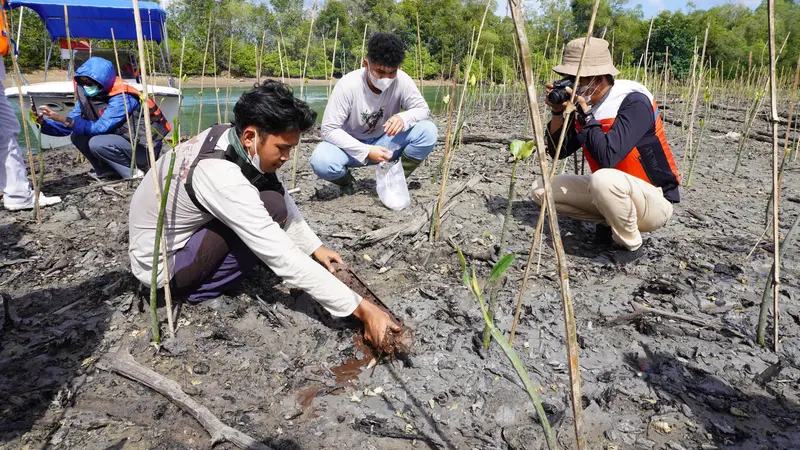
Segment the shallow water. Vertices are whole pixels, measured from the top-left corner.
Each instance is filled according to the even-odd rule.
[[[198,128],[201,130],[217,123],[222,123],[233,120],[233,106],[239,98],[249,87],[220,88],[217,92],[213,86],[213,80],[210,80],[211,85],[204,88],[201,96],[200,88],[183,88],[184,95],[180,114],[181,134],[186,135],[197,134]],[[327,86],[313,86],[307,88],[303,94],[304,100],[309,103],[312,109],[317,112],[317,123],[321,122],[323,114],[327,101]],[[446,87],[425,87],[423,93],[433,113],[439,113],[445,105],[442,101]],[[31,130],[31,145],[36,152],[39,148],[37,135]],[[21,146],[25,148],[25,139],[21,132],[19,140]],[[12,101],[12,106],[19,115],[18,102]],[[300,89],[295,87],[295,95],[300,97]],[[227,116],[226,115],[226,104],[228,105]],[[219,112],[216,106],[219,102]],[[202,102],[202,110],[200,106]]]

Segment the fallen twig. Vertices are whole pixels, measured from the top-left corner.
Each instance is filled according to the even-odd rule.
[[[709,223],[713,222],[714,221],[710,217],[695,210],[690,208],[686,208],[688,209],[686,210],[689,214],[697,219],[702,222]]]
[[[618,317],[608,322],[612,325],[616,325],[626,323],[643,315],[648,313],[675,320],[686,322],[703,328],[712,329],[723,334],[725,333],[735,335],[736,337],[745,338],[744,335],[721,324],[710,322],[690,316],[669,311],[663,309],[650,307],[634,301],[630,303],[635,311]]]
[[[100,369],[110,371],[148,387],[154,390],[168,399],[196,419],[210,435],[212,441],[211,446],[224,442],[228,442],[242,449],[253,450],[268,450],[270,447],[243,433],[224,424],[205,407],[197,402],[183,391],[179,384],[139,364],[126,349],[121,348],[115,352],[99,361],[97,365]]]

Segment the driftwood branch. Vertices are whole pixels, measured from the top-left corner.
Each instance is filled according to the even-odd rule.
[[[268,446],[237,430],[224,424],[209,410],[185,393],[181,388],[179,384],[137,363],[127,350],[121,348],[97,364],[99,368],[110,371],[137,382],[152,389],[167,398],[197,420],[211,436],[212,446],[222,442],[228,442],[235,445],[239,448],[249,450],[270,450]]]
[[[413,220],[392,225],[366,233],[356,244],[359,246],[368,246],[399,235],[403,236],[414,235],[420,232],[430,220],[434,213],[436,206],[435,200],[428,209],[425,214],[420,214]],[[457,196],[466,190],[475,186],[482,180],[482,176],[476,175],[467,181],[463,181],[456,183],[449,187],[445,195],[445,204],[444,211],[452,207],[452,203]]]
[[[534,138],[531,136],[518,136],[516,137],[507,135],[491,133],[481,134],[483,133],[473,133],[469,134],[461,134],[461,140],[463,144],[480,143],[489,143],[507,145],[514,139],[524,140],[528,141]],[[303,143],[320,143],[323,139],[318,136],[309,136],[303,138]],[[437,142],[441,143],[445,142],[445,136],[439,136]]]
[[[646,314],[650,314],[688,323],[704,328],[715,330],[721,334],[730,334],[742,338],[746,337],[745,336],[721,324],[708,321],[694,317],[644,305],[634,301],[630,301],[633,308],[633,312],[618,317],[609,322],[612,325],[616,325],[626,323]]]

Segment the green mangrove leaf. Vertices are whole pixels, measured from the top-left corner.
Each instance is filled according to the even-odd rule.
[[[510,253],[504,256],[497,262],[493,268],[487,283],[492,283],[497,281],[507,270],[515,260],[516,254]]]
[[[529,158],[532,154],[535,147],[535,143],[531,140],[524,143],[520,152],[517,158],[523,160]]]
[[[509,145],[509,150],[513,156],[517,159],[519,159],[519,155],[522,148],[525,143],[521,140],[512,140],[510,144]]]

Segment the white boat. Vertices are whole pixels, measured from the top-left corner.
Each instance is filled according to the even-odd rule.
[[[75,105],[74,84],[71,77],[74,69],[91,56],[99,56],[111,61],[126,82],[142,93],[143,87],[137,79],[137,73],[135,53],[125,50],[118,51],[116,56],[110,49],[93,49],[90,44],[76,45],[74,49],[60,52],[61,58],[70,60],[69,79],[61,81],[47,81],[47,71],[53,51],[58,40],[66,47],[66,31],[63,18],[64,5],[67,5],[70,23],[70,38],[81,39],[111,39],[111,31],[113,27],[116,40],[136,40],[136,33],[132,2],[125,0],[23,0],[11,3],[11,7],[25,7],[37,13],[44,23],[51,37],[50,47],[45,66],[45,81],[40,83],[23,83],[22,92],[24,103],[38,107],[44,105],[59,113],[68,114]],[[169,50],[166,35],[166,14],[157,3],[139,2],[144,38],[158,43],[165,72],[169,73]],[[171,125],[179,111],[181,92],[172,86],[160,86],[148,83],[148,92],[158,105]],[[45,149],[72,146],[69,136],[63,137],[50,136],[41,134],[40,148]],[[5,94],[14,104],[18,104],[19,89],[15,86],[5,89]],[[116,66],[117,57],[123,67],[122,71]],[[27,114],[23,114],[35,129],[35,125]]]

